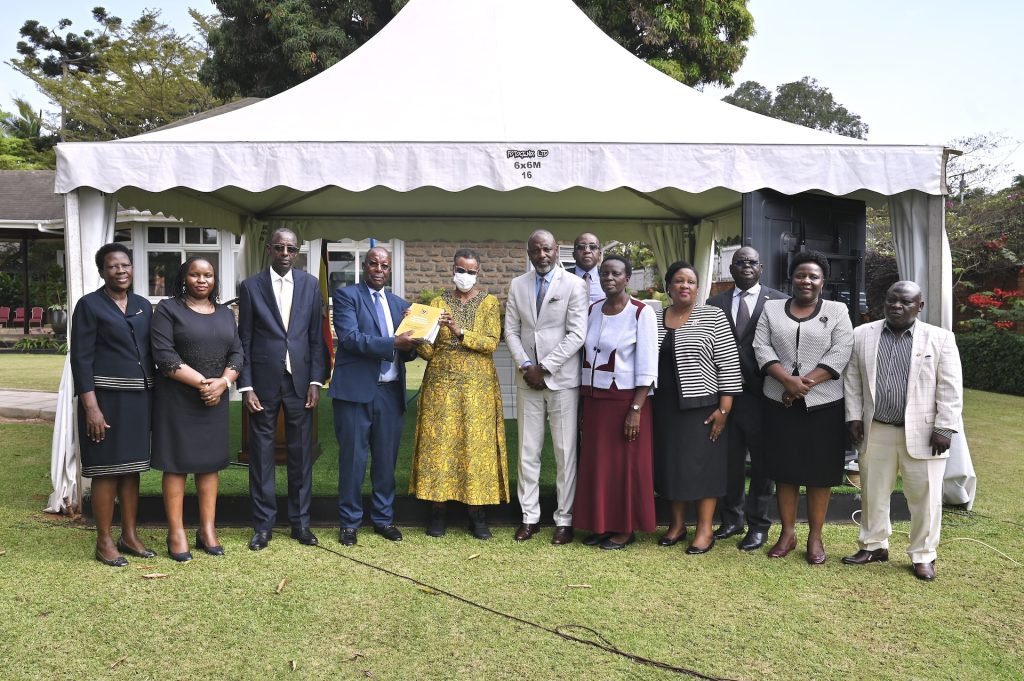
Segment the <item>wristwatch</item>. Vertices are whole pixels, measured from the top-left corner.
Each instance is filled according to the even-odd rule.
[[[634,412],[640,412],[641,408],[642,407],[638,404],[633,403],[632,405],[631,403],[631,410]]]
[[[718,410],[724,415],[728,415],[729,413],[730,412],[724,409],[720,408]]]

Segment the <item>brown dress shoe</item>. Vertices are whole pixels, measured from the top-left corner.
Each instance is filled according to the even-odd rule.
[[[888,550],[884,548],[880,548],[875,550],[866,550],[862,549],[852,555],[843,558],[842,563],[850,565],[861,565],[874,562],[887,562],[889,558]]]
[[[913,563],[913,571],[916,578],[926,581],[931,581],[935,579],[935,562],[934,560],[928,563]]]
[[[557,526],[554,533],[551,543],[554,545],[563,545],[571,543],[574,537],[574,532],[572,526]]]
[[[535,523],[531,524],[523,523],[518,528],[514,536],[515,541],[519,541],[520,542],[528,540],[534,536],[539,530],[539,524]]]

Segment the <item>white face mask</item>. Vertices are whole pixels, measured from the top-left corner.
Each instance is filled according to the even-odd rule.
[[[455,273],[453,276],[453,282],[458,290],[465,293],[471,290],[475,285],[477,280],[477,276],[466,273]]]

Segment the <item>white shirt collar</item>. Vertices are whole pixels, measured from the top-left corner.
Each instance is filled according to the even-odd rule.
[[[738,298],[744,293],[749,293],[753,295],[756,299],[760,292],[761,286],[759,283],[755,283],[755,284],[745,291],[737,287],[735,288],[734,293],[734,298]]]
[[[289,284],[293,284],[293,278],[291,269],[288,270],[284,276],[279,275],[279,274],[271,268],[270,272],[273,284],[280,280],[283,280]]]

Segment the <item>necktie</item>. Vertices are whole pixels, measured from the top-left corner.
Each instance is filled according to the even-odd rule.
[[[743,335],[744,331],[750,320],[750,312],[747,304],[745,300],[748,295],[750,295],[749,291],[742,291],[739,296],[737,313],[735,323],[737,336]]]
[[[536,301],[536,313],[539,315],[546,292],[548,287],[548,283],[546,277],[540,276],[538,290]]]
[[[388,329],[382,301],[383,294],[379,291],[374,291],[373,295],[375,299],[375,306],[382,337],[387,337],[390,335]],[[381,362],[380,371],[381,375],[388,373],[393,363],[385,360]]]
[[[290,310],[292,302],[291,288],[283,277],[277,279],[278,297],[278,304],[284,329],[287,332],[289,326],[290,316]],[[290,353],[286,350],[285,361],[286,371],[291,374],[292,368],[290,358]]]

